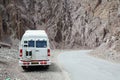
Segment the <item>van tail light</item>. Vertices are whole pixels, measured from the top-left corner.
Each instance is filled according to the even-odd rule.
[[[48,49],[48,56],[50,56],[50,49]]]
[[[28,62],[23,62],[23,65],[27,66],[31,63]]]
[[[47,64],[47,62],[45,61],[41,61],[40,64]]]
[[[20,49],[20,53],[19,56],[22,57],[22,49]]]

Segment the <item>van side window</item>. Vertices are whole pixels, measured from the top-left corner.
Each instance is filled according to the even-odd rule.
[[[24,43],[27,43],[27,41],[24,41]]]
[[[34,47],[34,45],[35,41],[31,40],[29,41],[28,42],[28,47]]]
[[[27,47],[27,45],[24,45],[24,47]]]
[[[46,48],[47,46],[47,41],[43,40],[42,41],[38,40],[36,42],[36,47],[39,48]]]

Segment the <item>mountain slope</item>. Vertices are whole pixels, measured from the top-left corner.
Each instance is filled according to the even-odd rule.
[[[0,40],[3,41],[8,42],[12,44],[13,43],[13,39],[21,39],[21,37],[25,30],[30,29],[42,29],[46,30],[46,31],[49,36],[50,40],[51,48],[78,48],[83,47],[94,48],[99,46],[104,43],[109,44],[113,45],[112,44],[119,42],[120,13],[120,1],[118,0],[43,0],[0,0]]]

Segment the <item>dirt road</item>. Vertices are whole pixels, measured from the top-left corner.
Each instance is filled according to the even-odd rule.
[[[63,70],[60,66],[60,65],[57,60],[57,57],[60,52],[61,51],[55,51],[51,52],[52,54],[52,58],[51,58],[53,63],[52,64],[49,68],[48,70],[43,69],[43,67],[32,67],[30,71],[27,71],[27,72],[22,69],[22,68],[18,66],[18,60],[17,58],[18,50],[12,49],[0,49],[0,80],[4,80],[8,78],[10,78],[10,80],[69,80],[69,78],[66,72],[64,71]]]
[[[72,80],[120,80],[120,75],[119,77],[120,71],[120,64],[110,62],[97,58],[91,56],[86,53],[88,53],[91,51],[87,50],[74,50],[72,51],[66,51],[61,53],[58,57],[58,61],[60,61],[60,62],[66,71],[68,72],[71,79]]]

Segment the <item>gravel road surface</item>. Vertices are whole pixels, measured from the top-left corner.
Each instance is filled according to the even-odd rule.
[[[10,78],[10,80],[120,80],[120,75],[119,77],[120,71],[120,64],[117,64],[113,63],[103,60],[96,58],[93,57],[87,54],[91,50],[78,50],[70,51],[66,50],[66,51],[55,50],[51,52],[52,54],[51,58],[52,62],[52,64],[49,68],[48,70],[47,70],[42,67],[32,67],[30,71],[25,71],[19,66],[18,65],[18,61],[17,57],[18,53],[18,50],[14,49],[6,49],[2,48],[4,49],[0,49],[0,80],[4,80],[8,78]]]
[[[0,49],[0,80],[4,80],[8,78],[10,78],[10,80],[69,80],[69,78],[66,72],[64,71],[63,70],[61,66],[60,68],[60,65],[57,60],[57,58],[58,54],[62,51],[58,50],[55,50],[51,52],[52,56],[51,58],[52,60],[52,64],[49,68],[48,70],[47,70],[42,67],[32,67],[30,71],[27,71],[27,72],[23,70],[19,65],[18,67],[18,59],[17,54],[18,56],[18,50],[12,49],[6,49],[2,48],[4,49]]]
[[[58,58],[58,59],[64,68],[64,70],[66,70],[71,79],[72,80],[120,80],[120,64],[117,64],[106,61],[101,59],[95,58],[87,54],[90,51],[88,50],[79,50],[77,51],[66,51],[60,54]]]

